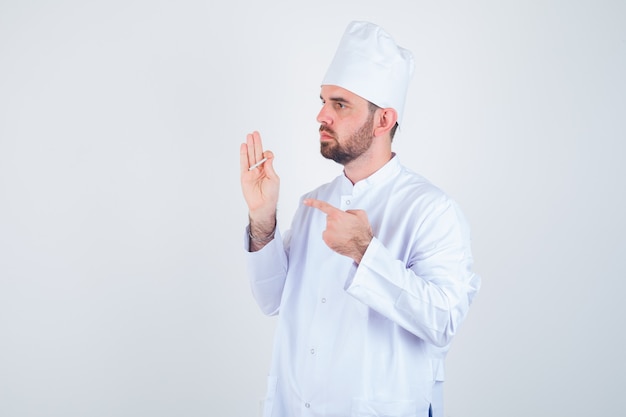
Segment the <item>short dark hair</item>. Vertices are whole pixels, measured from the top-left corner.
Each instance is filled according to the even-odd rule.
[[[368,106],[370,114],[372,114],[377,110],[382,108],[373,103],[368,101]],[[390,131],[390,139],[392,142],[398,127],[399,126],[397,122],[395,124]]]

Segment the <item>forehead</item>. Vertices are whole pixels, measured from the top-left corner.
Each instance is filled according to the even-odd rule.
[[[350,103],[357,105],[367,105],[368,101],[361,97],[355,94],[348,90],[338,86],[332,85],[322,85],[320,95],[321,98],[326,101],[331,100],[335,100],[342,101]]]

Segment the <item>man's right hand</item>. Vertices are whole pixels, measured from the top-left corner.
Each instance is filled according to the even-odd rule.
[[[250,219],[251,233],[256,237],[263,238],[271,235],[276,225],[276,217],[280,180],[273,168],[274,154],[270,151],[263,151],[262,142],[258,131],[247,135],[246,143],[241,144],[240,151],[241,185],[244,198],[248,206]],[[263,164],[251,170],[249,168],[264,158],[268,158]]]

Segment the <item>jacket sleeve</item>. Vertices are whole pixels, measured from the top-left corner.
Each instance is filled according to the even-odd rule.
[[[376,237],[372,240],[354,275],[346,282],[346,292],[415,335],[439,347],[447,346],[456,333],[480,287],[480,277],[472,272],[472,259],[468,226],[455,203],[449,201],[446,205],[430,214],[417,230],[416,235],[409,244],[413,249],[407,261],[399,260]]]
[[[288,259],[280,232],[277,227],[275,234],[274,239],[259,251],[253,252],[249,252],[249,228],[246,228],[246,232],[244,240],[244,245],[247,261],[247,270],[253,296],[262,312],[267,315],[274,315],[278,314],[288,267]]]

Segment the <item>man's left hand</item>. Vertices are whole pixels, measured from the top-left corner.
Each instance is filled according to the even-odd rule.
[[[343,211],[323,201],[314,199],[305,199],[304,204],[310,207],[316,208],[326,214],[327,218],[326,229],[322,235],[324,242],[334,251],[340,254],[351,258],[358,264],[361,260],[367,248],[373,237],[372,230],[366,212],[362,210],[351,210]]]

